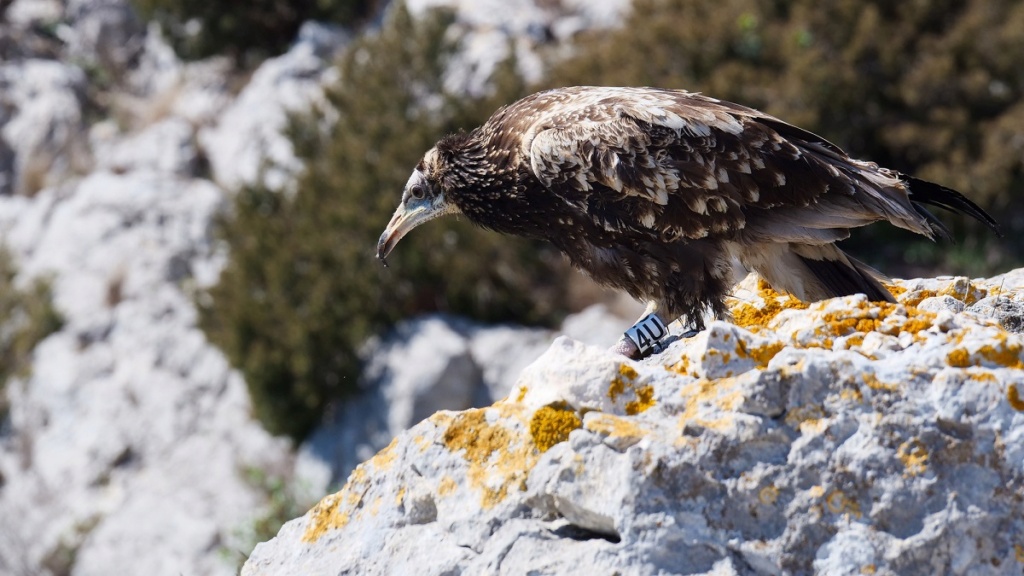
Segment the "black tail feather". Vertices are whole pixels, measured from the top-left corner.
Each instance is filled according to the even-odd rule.
[[[924,204],[941,208],[956,213],[966,214],[983,223],[1002,238],[1002,234],[996,221],[981,208],[969,199],[958,192],[940,185],[913,177],[901,174],[901,179],[908,184],[910,191],[910,200],[916,204]],[[918,206],[918,212],[927,218],[934,231],[949,237],[949,231],[932,215]]]
[[[870,267],[846,255],[851,265],[839,260],[825,259],[816,259],[798,255],[810,271],[831,294],[825,297],[835,297],[862,293],[866,295],[870,301],[882,302],[895,302],[894,297],[879,281],[875,276],[877,272]]]

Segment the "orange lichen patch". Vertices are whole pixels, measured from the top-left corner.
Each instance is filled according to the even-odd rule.
[[[317,541],[322,535],[331,530],[340,529],[347,525],[350,519],[349,509],[342,510],[342,505],[346,500],[348,495],[344,489],[342,491],[325,497],[309,512],[310,520],[302,539],[305,542],[313,543]]]
[[[1008,368],[1019,369],[1024,368],[1024,362],[1022,362],[1021,355],[1022,348],[1020,344],[1015,342],[1008,342],[1005,336],[1001,336],[997,342],[997,347],[987,344],[981,347],[977,353],[986,360],[1000,366]]]
[[[396,506],[401,506],[404,500],[405,493],[406,491],[405,487],[400,487],[397,492],[395,498],[395,502]]]
[[[1016,544],[1014,547],[1015,551],[1015,556],[1018,562],[1024,563],[1024,545],[1020,544]]]
[[[527,394],[528,390],[527,386],[521,385],[517,394],[516,402],[522,402],[525,398]]]
[[[609,385],[608,396],[612,401],[616,401],[618,397],[625,392],[627,388],[633,388],[633,381],[638,377],[638,373],[632,368],[625,364],[621,364],[618,371],[619,375],[615,377]]]
[[[824,409],[819,406],[812,405],[796,407],[787,411],[784,420],[787,425],[799,428],[803,432],[811,432],[817,430],[818,423],[825,415]],[[802,427],[805,422],[810,423],[806,430]]]
[[[965,279],[958,279],[942,289],[935,295],[942,296],[949,296],[962,301],[969,306],[988,296],[988,290],[985,288]]]
[[[370,486],[370,471],[378,472],[386,470],[391,467],[398,455],[396,448],[399,439],[395,438],[391,443],[372,458],[357,467],[350,475],[346,484],[339,492],[325,497],[309,512],[310,521],[303,536],[304,542],[315,542],[328,531],[342,528],[349,523],[354,514],[358,514],[364,505],[363,498]]]
[[[688,356],[682,354],[679,361],[672,365],[666,366],[666,369],[686,376],[691,376],[690,367],[690,360]]]
[[[738,338],[737,342],[736,353],[739,358],[751,358],[757,365],[757,367],[762,369],[766,367],[774,356],[778,354],[784,347],[783,343],[779,341],[771,342],[762,346],[752,347],[748,348],[742,340]]]
[[[973,371],[969,372],[971,379],[978,382],[989,383],[996,383],[999,381],[996,375],[990,371],[986,370],[980,370],[978,371]]]
[[[855,402],[859,403],[863,401],[863,395],[861,391],[857,388],[844,388],[840,390],[840,398],[847,402]]]
[[[443,436],[443,442],[451,452],[461,452],[468,465],[467,477],[471,485],[482,493],[482,507],[487,510],[504,499],[510,487],[516,484],[523,488],[527,476],[539,457],[533,443],[525,441],[516,431],[499,423],[489,424],[486,417],[487,408],[463,411],[450,419],[450,423]],[[512,404],[506,404],[501,415],[507,418],[519,416],[519,408]]]
[[[1013,409],[1024,412],[1024,399],[1014,384],[1009,384],[1007,392],[1007,401]]]
[[[860,571],[862,574],[869,575],[874,575],[877,571],[877,567],[873,564],[869,564],[862,567]]]
[[[655,404],[653,386],[637,386],[636,380],[639,376],[635,369],[625,364],[620,364],[619,373],[610,383],[607,396],[614,402],[628,390],[633,393],[634,399],[625,403],[625,410],[627,414],[634,415],[646,410]]]
[[[644,412],[655,404],[654,395],[654,390],[652,386],[648,385],[640,388],[635,388],[636,399],[626,403],[625,410],[628,415],[635,415]]]
[[[947,353],[947,364],[953,367],[964,368],[971,366],[971,357],[967,350],[961,348],[957,348]]]
[[[447,475],[444,475],[441,479],[438,485],[437,492],[440,496],[447,496],[454,492],[457,488],[457,484],[454,479]]]
[[[421,452],[426,450],[432,445],[431,441],[427,439],[421,435],[417,435],[412,438],[412,442],[419,448]]]
[[[595,416],[588,417],[584,425],[587,430],[608,437],[617,438],[634,439],[638,440],[649,433],[648,430],[638,425],[630,419],[623,417],[610,414],[595,414]]]
[[[688,424],[695,424],[704,428],[719,430],[727,429],[733,421],[729,416],[716,419],[707,419],[699,417],[701,405],[707,405],[714,406],[727,413],[734,412],[744,400],[745,396],[734,378],[727,377],[711,380],[702,378],[682,387],[681,394],[686,400],[686,407],[680,418],[680,426],[684,427]]]
[[[904,476],[916,476],[926,472],[929,455],[925,446],[918,439],[911,439],[900,445],[897,451],[897,456],[903,464],[905,468]]]
[[[826,505],[831,512],[836,514],[845,513],[851,514],[859,518],[862,514],[860,510],[859,505],[856,501],[849,498],[839,490],[830,493],[825,499]]]
[[[640,376],[636,371],[636,370],[629,366],[625,364],[621,364],[619,368],[619,373],[622,377],[630,380],[634,380]]]
[[[824,487],[820,485],[815,485],[809,489],[808,494],[813,498],[821,498],[825,493]]]
[[[542,407],[536,411],[531,419],[529,428],[533,442],[541,452],[545,452],[551,447],[568,439],[570,433],[581,427],[582,422],[576,412],[566,405],[551,405]]]
[[[908,306],[913,306],[915,307],[921,303],[924,299],[936,296],[937,292],[933,290],[915,290],[902,295],[904,297],[896,297],[900,302]]]
[[[885,284],[884,286],[898,301],[902,295],[908,291],[905,287],[895,284]]]
[[[936,317],[934,313],[920,310],[912,306],[907,306],[885,302],[870,302],[862,301],[857,304],[853,311],[829,312],[822,316],[829,333],[835,336],[848,336],[876,331],[895,336],[902,332],[907,332],[915,335],[932,327]],[[896,317],[896,322],[888,321],[890,317]],[[905,315],[906,320],[900,320]]]
[[[762,488],[761,489],[758,494],[758,498],[761,503],[765,505],[773,505],[777,501],[779,494],[778,488],[773,485],[769,485]]]
[[[950,366],[962,368],[973,366],[980,366],[985,362],[1006,368],[1017,369],[1024,368],[1024,361],[1021,357],[1022,347],[1019,342],[1010,342],[1005,334],[999,334],[995,340],[995,345],[987,344],[980,347],[972,354],[963,348],[957,348],[947,353],[947,362]]]
[[[898,387],[898,383],[889,383],[879,380],[876,375],[870,372],[863,372],[860,377],[866,385],[873,390],[890,391],[895,391]]]
[[[757,287],[758,296],[762,297],[763,305],[758,306],[745,302],[740,302],[731,309],[733,323],[744,328],[753,329],[764,327],[780,313],[787,309],[806,309],[809,305],[788,294],[777,292],[764,279],[759,279]]]

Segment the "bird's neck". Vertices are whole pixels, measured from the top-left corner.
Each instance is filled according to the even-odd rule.
[[[455,159],[450,163],[445,177],[453,193],[451,197],[462,213],[475,223],[501,232],[519,235],[534,236],[531,213],[535,207],[531,207],[529,183],[518,171],[515,149],[488,147],[475,137],[471,137]]]

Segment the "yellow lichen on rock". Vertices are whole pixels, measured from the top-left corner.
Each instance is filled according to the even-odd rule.
[[[769,485],[762,488],[758,493],[758,498],[761,503],[765,505],[774,505],[778,498],[779,494],[779,489],[773,485]]]
[[[978,348],[973,354],[964,348],[956,348],[948,353],[946,359],[948,364],[953,367],[965,368],[973,366],[981,366],[985,361],[1000,367],[1015,369],[1024,369],[1024,362],[1021,357],[1022,347],[1020,343],[1009,341],[1006,334],[1002,332],[995,340],[995,345],[986,344]]]
[[[861,378],[866,385],[873,390],[890,391],[895,391],[898,387],[898,383],[887,383],[882,381],[873,373],[864,371],[861,375]]]
[[[734,377],[726,377],[713,380],[702,378],[683,386],[680,393],[685,398],[685,409],[680,417],[680,426],[684,427],[688,424],[698,425],[704,428],[720,430],[733,426],[735,411],[743,401],[745,397],[741,388]],[[720,418],[708,419],[700,416],[703,406],[717,408],[726,415]]]
[[[778,314],[787,309],[806,309],[809,305],[788,294],[777,292],[764,279],[758,279],[757,288],[757,295],[764,301],[760,307],[747,302],[739,301],[731,309],[734,324],[749,329],[756,330],[767,326]]]
[[[824,501],[831,512],[837,514],[851,514],[859,519],[862,515],[859,505],[855,500],[849,498],[841,491],[835,490],[828,494]]]
[[[626,403],[625,410],[628,415],[635,415],[644,412],[655,404],[654,395],[654,387],[649,385],[644,387],[634,388],[636,399]]]
[[[1007,401],[1013,409],[1024,412],[1024,397],[1023,399],[1015,384],[1008,384],[1007,397]]]
[[[645,435],[649,433],[647,429],[642,427],[631,419],[609,414],[597,414],[587,418],[584,425],[587,430],[617,441],[622,445],[631,445],[636,443]]]
[[[315,542],[328,531],[342,528],[347,525],[356,511],[362,508],[362,499],[368,485],[371,473],[386,471],[394,462],[398,456],[396,448],[397,437],[386,447],[369,460],[357,467],[350,476],[346,484],[339,492],[326,496],[308,512],[310,520],[303,535],[303,542]]]
[[[553,446],[567,440],[571,432],[582,426],[582,421],[573,409],[566,406],[551,405],[542,407],[535,412],[530,422],[530,434],[533,442],[541,452],[545,452]]]
[[[529,472],[536,463],[537,455],[533,444],[502,423],[489,423],[487,416],[488,409],[472,409],[459,413],[451,418],[443,437],[444,445],[453,452],[461,452],[467,463],[467,476],[471,485],[482,493],[481,507],[488,509],[505,499],[511,486],[518,484],[522,487]],[[514,404],[502,404],[501,418],[517,418],[521,409]]]
[[[625,364],[621,364],[618,371],[618,375],[612,379],[608,389],[608,396],[614,403],[628,390],[633,393],[634,399],[626,403],[624,408],[627,414],[634,415],[643,412],[655,404],[653,387],[649,385],[645,386],[637,386],[635,381],[639,376],[635,369]]]
[[[929,455],[925,445],[919,440],[915,438],[907,441],[900,445],[897,451],[897,456],[903,464],[905,468],[904,476],[916,476],[922,474],[927,470],[927,466]]]
[[[747,358],[754,360],[758,368],[762,369],[766,368],[771,360],[784,348],[784,344],[780,341],[771,342],[762,346],[747,347],[742,339],[738,339],[736,350],[737,357],[742,359]]]
[[[311,543],[315,542],[328,531],[342,528],[347,525],[350,519],[349,513],[338,509],[346,498],[346,490],[324,497],[309,513],[310,520],[302,538],[304,542]]]
[[[440,496],[447,496],[454,492],[457,488],[457,484],[454,479],[447,475],[444,475],[439,482],[437,492]]]

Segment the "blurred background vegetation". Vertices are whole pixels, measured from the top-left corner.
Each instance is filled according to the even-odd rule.
[[[139,15],[145,20],[159,23],[167,39],[183,59],[196,59],[216,55],[229,55],[242,67],[255,65],[260,59],[284,52],[293,40],[302,23],[308,20],[328,22],[343,26],[358,27],[383,4],[385,0],[249,0],[243,3],[231,0],[129,0]]]
[[[52,297],[49,282],[44,279],[35,280],[29,287],[18,287],[15,282],[17,271],[12,254],[0,243],[0,423],[5,422],[8,409],[6,386],[11,378],[25,376],[31,362],[31,355],[36,345],[44,338],[61,327],[63,320],[52,304]]]
[[[404,9],[391,11],[379,34],[356,40],[339,63],[342,80],[328,92],[328,101],[339,117],[325,131],[323,110],[293,118],[289,134],[306,169],[293,194],[253,186],[238,192],[232,213],[222,222],[221,231],[230,248],[231,260],[201,313],[204,329],[244,373],[258,417],[270,431],[301,438],[318,423],[327,405],[356,391],[360,366],[357,351],[366,340],[402,318],[433,311],[465,315],[486,322],[514,321],[548,325],[565,313],[565,265],[551,248],[486,232],[454,219],[416,230],[389,259],[390,268],[384,268],[375,257],[377,239],[398,203],[402,188],[422,154],[444,133],[483,122],[500,100],[519,98],[525,89],[507,64],[496,75],[497,94],[479,101],[445,93],[442,87],[445,65],[454,48],[445,36],[451,16],[438,11],[424,21],[414,21]]]
[[[1011,0],[895,2],[867,0],[636,0],[633,12],[618,30],[583,33],[571,58],[551,59],[543,85],[523,86],[509,60],[494,74],[492,94],[479,100],[445,92],[442,79],[456,39],[449,35],[451,18],[440,12],[418,22],[396,4],[375,32],[354,42],[339,61],[340,81],[327,95],[338,120],[322,109],[294,118],[289,133],[306,168],[293,193],[251,187],[240,191],[221,228],[232,258],[219,283],[203,303],[203,326],[245,374],[260,418],[270,430],[302,438],[318,421],[327,405],[357,390],[358,348],[370,337],[408,315],[434,310],[462,314],[481,320],[550,324],[574,306],[566,294],[567,266],[551,249],[476,230],[462,222],[441,222],[416,230],[394,253],[386,270],[373,259],[376,241],[398,201],[402,186],[419,157],[445,132],[477,126],[499,106],[540,88],[572,84],[645,85],[683,88],[750,105],[825,136],[854,155],[958,189],[997,216],[1007,237],[999,240],[974,222],[942,213],[958,238],[957,244],[934,244],[885,225],[859,231],[845,248],[893,276],[952,274],[985,275],[1021,265],[1024,199],[1024,3]],[[144,1],[162,7],[178,21],[203,20],[195,45],[271,54],[281,50],[289,35],[284,29],[266,36],[246,27],[244,41],[218,33],[249,16],[229,2]],[[346,24],[360,22],[379,8],[376,2],[323,2],[303,17],[322,15]]]

